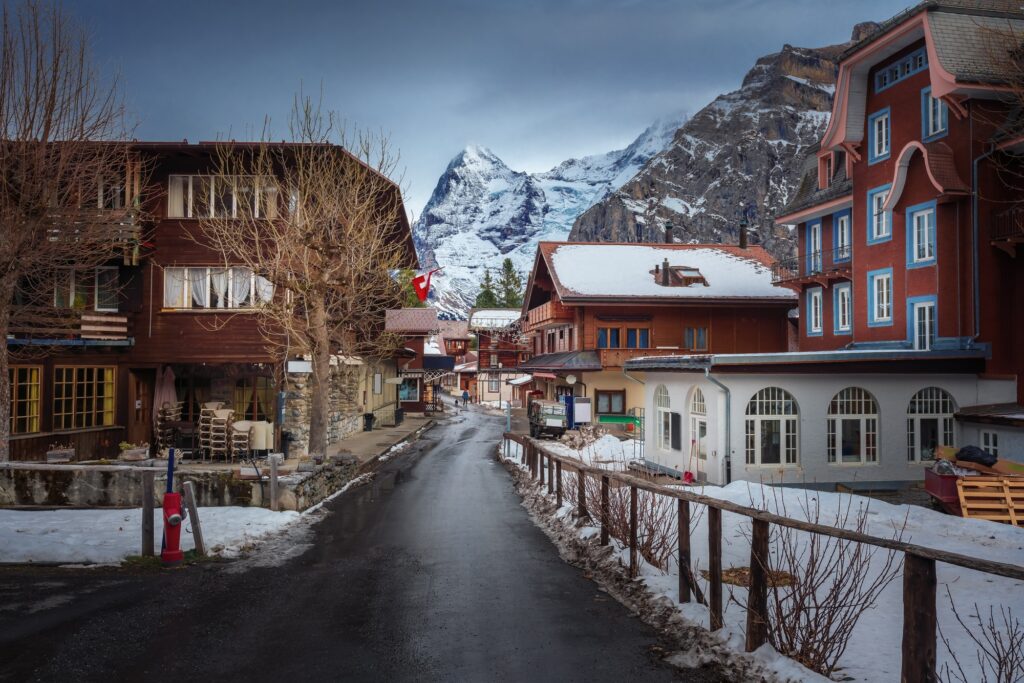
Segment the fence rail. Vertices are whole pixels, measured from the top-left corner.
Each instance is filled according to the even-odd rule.
[[[852,251],[850,246],[846,245],[830,250],[821,250],[809,252],[802,252],[795,256],[776,261],[772,266],[772,283],[778,283],[807,277],[837,275],[848,272],[850,268]]]
[[[586,501],[585,480],[589,476],[601,481],[601,499],[598,520],[601,524],[601,545],[609,543],[609,486],[612,481],[630,490],[630,531],[628,541],[631,576],[635,577],[638,565],[636,499],[638,489],[679,501],[679,602],[689,602],[691,594],[699,589],[689,569],[689,528],[689,504],[705,505],[708,511],[709,557],[707,600],[712,631],[723,626],[722,587],[722,543],[721,512],[726,511],[750,518],[753,523],[750,566],[750,584],[747,608],[746,651],[754,651],[767,641],[770,624],[767,615],[768,567],[768,541],[771,524],[904,553],[902,667],[902,681],[933,681],[936,670],[936,561],[1010,579],[1024,580],[1024,566],[995,562],[896,540],[795,519],[743,505],[657,484],[625,473],[614,472],[587,465],[574,458],[554,454],[539,446],[536,440],[520,434],[504,433],[504,441],[520,444],[522,461],[529,469],[531,477],[544,485],[545,468],[548,472],[549,489],[554,488],[560,505],[563,493],[562,474],[567,470],[578,472],[577,514],[582,517],[590,517]],[[552,461],[556,480],[551,484]]]

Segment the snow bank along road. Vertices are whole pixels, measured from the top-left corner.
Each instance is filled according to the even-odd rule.
[[[705,673],[668,669],[651,651],[659,636],[562,560],[546,536],[531,522],[505,471],[492,457],[504,421],[472,410],[445,420],[405,452],[386,463],[369,486],[354,489],[327,504],[330,514],[312,528],[296,525],[294,537],[262,548],[251,560],[199,565],[182,570],[141,573],[111,568],[84,569],[0,568],[0,680],[298,680],[607,681],[710,680]]]

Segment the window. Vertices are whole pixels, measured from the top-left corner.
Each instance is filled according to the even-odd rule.
[[[746,408],[745,431],[745,441],[746,463],[750,465],[792,465],[798,462],[798,411],[796,403],[791,394],[778,387],[766,387],[753,396]]]
[[[113,367],[93,367],[59,366],[54,368],[53,401],[53,430],[79,429],[113,425],[115,414],[115,371]]]
[[[10,435],[40,432],[40,368],[35,366],[11,366],[9,370],[10,392]]]
[[[412,377],[403,378],[401,385],[399,385],[398,396],[399,401],[404,402],[414,402],[419,400],[419,382],[418,378]]]
[[[671,424],[670,399],[665,385],[659,385],[655,392],[655,407],[657,415],[656,428],[656,443],[663,450],[669,450],[671,446]]]
[[[167,216],[171,218],[258,218],[269,219],[276,218],[278,214],[277,187],[272,179],[249,176],[220,177],[193,175],[173,175],[169,180]]]
[[[928,142],[945,136],[948,130],[948,106],[940,99],[932,98],[930,87],[922,90],[922,140]]]
[[[684,348],[692,350],[707,350],[708,346],[707,339],[707,327],[686,327],[684,333]]]
[[[955,403],[949,393],[939,387],[929,387],[919,391],[911,400],[907,412],[907,459],[911,462],[919,462],[932,460],[935,446],[955,446],[954,420],[953,415],[956,409]]]
[[[868,191],[868,213],[870,217],[867,244],[873,244],[891,239],[891,211],[886,211],[884,207],[891,185],[886,185]]]
[[[851,258],[851,244],[850,215],[848,211],[834,216],[834,245],[835,249],[833,259],[834,262],[845,261]]]
[[[492,377],[488,379],[488,391],[491,393],[500,393],[500,380],[497,378],[492,376]]]
[[[981,449],[993,456],[998,457],[999,453],[998,437],[998,433],[986,430],[982,430],[980,434],[981,436]]]
[[[870,393],[860,387],[848,387],[835,395],[829,404],[827,422],[827,457],[829,463],[858,464],[878,462],[878,441],[877,437],[878,421],[878,404]]]
[[[833,309],[834,313],[834,334],[847,334],[851,332],[852,328],[852,308],[851,287],[848,283],[835,286],[834,291]]]
[[[807,225],[807,274],[813,274],[820,273],[822,269],[822,245],[821,222],[818,221]]]
[[[869,326],[886,326],[892,324],[892,273],[891,268],[877,271],[868,272],[869,295],[870,299],[869,306],[869,317],[868,322]]]
[[[908,268],[920,267],[934,264],[936,260],[936,206],[934,201],[910,207],[906,210],[907,242],[907,264]]]
[[[808,326],[807,334],[813,336],[822,334],[822,288],[814,288],[807,291]]]
[[[60,278],[54,294],[54,307],[63,309],[92,310],[103,312],[118,312],[119,269],[115,267],[99,267],[89,271],[66,269]]]
[[[256,305],[269,302],[272,298],[274,288],[270,281],[246,268],[222,268],[193,267],[189,268],[164,268],[164,308],[179,309],[205,309],[252,308]]]
[[[598,329],[598,337],[597,344],[598,348],[610,348],[614,349],[621,348],[620,343],[620,332],[619,328],[607,328],[603,327]]]
[[[645,328],[628,328],[626,331],[626,344],[627,348],[638,348],[642,349],[649,348],[649,329]]]
[[[694,387],[690,408],[691,418],[691,452],[701,459],[707,460],[707,426],[705,397],[699,387]]]
[[[910,310],[908,317],[910,324],[908,336],[915,350],[932,350],[936,336],[936,306],[934,297],[916,297],[908,300]]]
[[[890,110],[886,108],[870,115],[868,123],[869,129],[869,164],[874,163],[888,159],[890,155]]]
[[[497,368],[500,366],[498,354],[494,353],[489,354],[489,366],[492,368]]]
[[[236,381],[234,392],[234,408],[236,420],[275,421],[276,393],[272,378],[260,376],[251,376],[242,378]]]
[[[875,92],[879,92],[925,69],[928,65],[926,49],[921,48],[891,65],[887,66],[876,72],[874,79]]]
[[[596,412],[599,414],[611,414],[620,415],[625,414],[625,391],[613,391],[595,390],[596,406]]]

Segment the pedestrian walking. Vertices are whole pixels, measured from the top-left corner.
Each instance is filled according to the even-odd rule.
[[[462,394],[463,401],[463,405],[468,407],[468,403],[470,396],[468,390],[464,390]]]

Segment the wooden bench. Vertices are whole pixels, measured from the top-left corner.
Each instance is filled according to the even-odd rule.
[[[963,516],[967,518],[982,519],[1020,526],[1024,519],[1024,477],[973,476],[957,479],[957,490]]]

